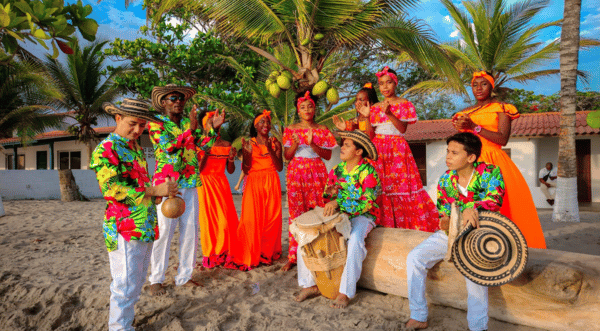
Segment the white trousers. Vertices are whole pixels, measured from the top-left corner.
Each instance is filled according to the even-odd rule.
[[[427,321],[428,313],[427,301],[425,297],[427,270],[443,259],[447,251],[448,239],[447,235],[442,231],[437,231],[421,243],[410,252],[407,257],[407,281],[409,305],[412,319],[423,322]],[[488,318],[488,288],[477,284],[465,278],[468,295],[468,303],[467,319],[470,330],[475,331],[487,330]]]
[[[168,218],[163,215],[161,209],[164,198],[157,207],[159,231],[159,239],[154,242],[151,259],[151,273],[149,280],[151,284],[163,283],[168,265],[171,242],[178,224],[179,226],[179,262],[178,273],[175,279],[175,284],[179,286],[185,284],[191,279],[193,270],[196,264],[197,250],[199,233],[198,232],[199,224],[197,188],[179,189],[185,202],[185,212],[178,218]]]
[[[362,269],[362,264],[366,256],[367,252],[365,245],[365,239],[370,231],[374,228],[374,223],[368,218],[364,216],[359,216],[354,218],[350,219],[352,226],[350,237],[347,243],[347,258],[345,267],[342,274],[339,292],[351,298],[355,297],[356,291],[356,285],[360,277]],[[299,253],[297,257],[298,279],[299,286],[306,288],[316,285],[311,273],[306,266],[303,260],[303,254]]]
[[[553,181],[547,181],[551,188],[554,188],[554,191],[553,189],[551,193],[550,190],[550,188],[545,185],[546,184],[540,183],[540,189],[546,198],[547,199],[554,200],[556,191],[555,188],[556,188],[556,183]]]
[[[110,287],[109,329],[110,331],[125,330],[134,330],[132,325],[134,318],[134,305],[138,301],[146,276],[153,244],[151,243],[132,240],[128,242],[119,234],[118,237],[118,247],[116,250],[109,252],[109,260],[112,279]]]

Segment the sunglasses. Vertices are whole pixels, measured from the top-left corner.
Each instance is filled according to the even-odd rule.
[[[181,101],[185,101],[185,97],[183,96],[171,96],[166,99],[170,100],[172,102],[176,102],[177,100]]]

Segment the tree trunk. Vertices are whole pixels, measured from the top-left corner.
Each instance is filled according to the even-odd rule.
[[[576,160],[575,141],[577,75],[579,43],[580,39],[579,31],[580,27],[581,0],[565,0],[564,5],[564,15],[561,34],[560,61],[561,90],[560,94],[561,112],[561,125],[559,142],[558,165],[558,175],[553,218],[553,222],[579,222],[579,212],[577,196]]]
[[[591,330],[598,327],[600,308],[600,256],[582,254],[543,249],[529,249],[529,258],[526,268],[522,274],[509,284],[489,288],[489,316],[502,321],[550,330]],[[407,253],[432,234],[420,231],[388,228],[376,228],[366,238],[367,255],[358,285],[365,288],[404,297],[408,296],[406,263]],[[427,292],[428,302],[464,310],[467,308],[467,294],[464,276],[450,263],[441,261],[428,272],[427,283]]]
[[[5,216],[5,213],[2,201],[2,197],[0,195],[0,217]]]
[[[79,192],[79,189],[77,185],[73,175],[71,169],[64,169],[62,170],[58,170],[60,187],[61,195],[61,200],[66,202],[78,200],[79,201],[89,201],[89,199]]]

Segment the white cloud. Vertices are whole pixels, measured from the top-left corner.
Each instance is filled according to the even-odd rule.
[[[459,31],[458,30],[454,30],[450,35],[450,37],[454,38],[458,37],[459,33]]]
[[[444,16],[444,21],[447,23],[451,23],[452,21],[450,16],[448,15],[446,16]]]
[[[133,12],[129,11],[121,11],[113,7],[108,10],[107,15],[111,25],[117,28],[132,28],[136,29],[141,26],[146,24],[146,20],[142,18],[137,17]]]

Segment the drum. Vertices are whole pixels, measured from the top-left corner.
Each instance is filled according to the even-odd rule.
[[[318,207],[301,215],[295,219],[290,229],[296,240],[306,266],[311,272],[319,290],[322,295],[330,299],[334,299],[338,296],[341,278],[345,266],[347,253],[346,248],[346,240],[349,236],[351,228],[351,224],[346,214],[338,213],[328,217],[323,217],[323,208]]]

